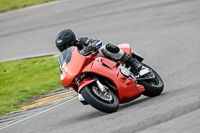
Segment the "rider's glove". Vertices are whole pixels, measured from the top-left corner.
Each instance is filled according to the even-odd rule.
[[[91,42],[88,46],[94,47],[93,48],[93,50],[96,51],[102,46],[102,41],[98,40],[95,40],[91,41]]]
[[[88,46],[84,48],[84,53],[89,53],[97,51],[96,50],[96,46],[91,44],[91,45]]]
[[[100,47],[101,47],[102,43],[100,40],[96,40],[85,38],[81,38],[79,42],[81,46],[82,45],[83,45],[86,47],[81,50],[80,51],[81,54],[83,55],[87,55],[97,51]]]
[[[84,48],[84,52],[85,54],[93,52],[95,52],[101,47],[102,43],[101,41],[97,40],[91,40],[93,41],[89,42],[89,45]]]

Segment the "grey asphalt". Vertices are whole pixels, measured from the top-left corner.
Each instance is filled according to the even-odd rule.
[[[198,133],[200,129],[200,81],[200,73],[199,69],[200,61],[200,0],[116,0],[71,0],[69,1],[61,1],[57,3],[46,6],[9,13],[0,15],[0,54],[1,60],[6,60],[31,56],[58,53],[54,43],[55,36],[59,30],[67,27],[73,29],[78,37],[85,36],[100,39],[105,43],[110,43],[117,44],[126,42],[131,44],[131,47],[139,53],[145,58],[144,62],[154,68],[160,74],[164,81],[165,87],[163,94],[157,97],[151,98],[143,96],[136,100],[127,104],[121,105],[118,111],[111,114],[107,114],[100,112],[89,106],[83,106],[75,99],[51,110],[1,130],[0,133],[57,133],[70,133],[74,132],[89,133],[115,133],[131,133],[135,132],[148,133],[170,133],[184,132],[187,133]]]

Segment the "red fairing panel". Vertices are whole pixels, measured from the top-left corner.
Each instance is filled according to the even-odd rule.
[[[75,47],[73,47],[72,50],[72,55],[71,59],[69,63],[65,65],[63,70],[64,70],[61,74],[60,76],[62,85],[65,87],[73,86],[73,79],[74,79],[76,75],[80,74],[83,68],[87,65],[93,60],[95,59],[90,56],[84,56],[78,53],[78,49]]]
[[[131,101],[136,98],[140,96],[141,94],[145,89],[144,87],[140,85],[139,87],[131,78],[127,78],[122,75],[121,72],[119,72],[118,77],[115,82],[116,82],[116,85],[118,89],[119,101],[121,103],[125,103]]]
[[[119,67],[116,67],[116,62],[111,61],[105,58],[99,58],[94,61],[93,61],[92,65],[87,66],[84,70],[83,68],[83,72],[92,72],[107,78],[111,80],[115,85],[117,88],[117,94],[116,94],[118,98],[120,103],[124,103],[132,100],[136,98],[145,90],[143,86],[139,86],[139,88],[134,81],[130,78],[127,78],[122,75],[120,71],[121,64]],[[102,63],[106,64],[106,66],[103,66]]]
[[[123,43],[125,44],[121,44],[117,45],[118,47],[127,53],[131,56],[132,56],[130,44]]]
[[[80,92],[83,87],[95,81],[94,79],[86,79],[84,80],[80,83],[80,84],[78,88],[78,92]]]

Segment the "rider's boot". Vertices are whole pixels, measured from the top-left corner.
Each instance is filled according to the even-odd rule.
[[[135,72],[139,72],[142,68],[142,64],[136,59],[132,58],[128,53],[124,52],[124,54],[121,59],[121,61],[122,61],[130,65]]]

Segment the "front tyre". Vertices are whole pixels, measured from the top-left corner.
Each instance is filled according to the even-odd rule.
[[[92,86],[87,86],[83,87],[81,91],[80,92],[85,100],[85,101],[98,110],[99,110],[106,113],[111,113],[117,111],[119,107],[119,103],[118,99],[114,93],[112,91],[108,90],[108,92],[107,96],[102,97],[102,96],[98,90],[98,88],[94,85]]]
[[[150,97],[154,97],[160,95],[162,93],[164,86],[164,84],[161,78],[157,72],[147,65],[145,64],[142,65],[150,69],[155,76],[155,78],[151,79],[139,80],[138,83],[139,84],[143,85],[145,89],[145,92],[144,90],[143,95]]]

